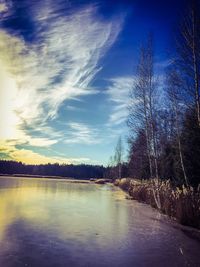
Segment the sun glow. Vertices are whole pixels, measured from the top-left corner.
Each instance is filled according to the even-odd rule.
[[[0,77],[1,75],[0,84],[0,124],[1,122],[0,129],[1,127],[0,134],[0,138],[3,139],[14,139],[19,138],[19,134],[20,132],[18,128],[18,126],[20,122],[20,120],[15,111],[15,105],[21,100],[19,99],[18,101],[17,94],[17,86],[16,82],[12,76],[3,68],[3,64],[1,62],[0,65]]]

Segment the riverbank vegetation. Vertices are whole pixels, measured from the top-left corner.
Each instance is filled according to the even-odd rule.
[[[175,219],[180,223],[184,225],[192,226],[200,229],[200,186],[194,189],[193,187],[187,187],[184,185],[177,187],[173,186],[169,180],[161,181],[163,180],[139,180],[123,178],[124,179],[116,179],[114,183],[116,185],[128,192],[131,198],[150,205],[155,208],[157,208],[157,205],[154,193],[153,192],[155,191],[159,200],[160,206],[159,210],[163,213]]]

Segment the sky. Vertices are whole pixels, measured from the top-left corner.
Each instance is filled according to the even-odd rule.
[[[127,153],[127,138],[129,134],[126,122],[128,111],[127,107],[137,64],[139,48],[146,38],[149,32],[153,32],[155,53],[155,72],[162,79],[165,67],[169,64],[172,39],[172,35],[180,16],[183,1],[174,1],[136,0],[75,1],[65,0],[0,0],[0,158],[19,161],[29,164],[62,163],[71,164],[107,164],[114,151],[117,141],[121,135],[124,145],[124,158]]]

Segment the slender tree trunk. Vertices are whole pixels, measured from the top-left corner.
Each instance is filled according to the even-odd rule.
[[[161,207],[160,197],[159,190],[159,178],[158,171],[157,154],[157,149],[156,145],[155,134],[153,120],[152,108],[151,97],[150,99],[150,121],[151,129],[152,139],[153,153],[155,169],[155,176],[156,180],[152,187],[154,198],[157,207],[160,211]]]
[[[177,137],[179,152],[180,162],[181,162],[181,166],[184,178],[186,185],[187,186],[189,185],[188,180],[186,173],[185,167],[183,159],[182,146],[181,144],[180,133],[178,118],[177,104],[176,99],[173,93],[173,100],[174,104],[175,116],[176,127]]]
[[[118,170],[119,179],[121,179],[122,175],[121,174],[121,163],[119,163]]]
[[[148,122],[147,114],[147,110],[146,97],[144,91],[143,93],[143,99],[144,107],[145,123],[145,133],[146,137],[147,151],[148,159],[149,163],[150,177],[151,178],[153,178],[153,172],[152,167],[151,156],[150,141],[149,127]]]
[[[155,177],[158,179],[159,178],[158,171],[157,154],[157,148],[156,141],[154,125],[153,116],[152,108],[152,104],[151,93],[150,95],[150,104],[149,102],[150,110],[150,122],[151,132],[152,138],[153,154],[154,158],[155,172]]]
[[[193,65],[194,76],[195,92],[195,100],[196,106],[197,118],[199,128],[200,126],[200,100],[199,83],[198,70],[197,57],[197,53],[196,42],[197,42],[196,38],[200,38],[195,35],[197,35],[196,30],[196,23],[197,25],[195,11],[195,6],[193,6],[192,9],[192,47]]]
[[[155,172],[155,176],[156,180],[152,187],[154,198],[155,201],[158,209],[160,210],[161,209],[161,205],[159,191],[159,177],[158,170],[157,151],[157,147],[156,140],[154,123],[153,112],[153,105],[152,101],[153,93],[153,68],[153,54],[152,41],[152,37],[150,37],[148,45],[147,53],[147,57],[149,60],[147,64],[148,64],[148,82],[149,102],[149,114],[150,126],[152,141],[152,149],[154,162]]]
[[[148,114],[147,93],[146,78],[145,69],[146,60],[145,51],[143,48],[141,51],[141,63],[143,70],[140,78],[142,82],[142,87],[141,85],[142,93],[143,109],[145,124],[146,146],[147,144],[147,153],[149,164],[150,178],[153,178],[153,172],[151,156],[151,149],[150,134],[149,123]]]

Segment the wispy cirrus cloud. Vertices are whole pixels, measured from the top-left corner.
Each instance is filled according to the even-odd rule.
[[[111,125],[118,125],[122,123],[124,123],[127,118],[128,114],[128,107],[130,99],[130,91],[133,86],[133,78],[129,76],[124,76],[126,77],[117,77],[110,80],[111,85],[108,88],[107,93],[108,97],[108,101],[110,101],[113,103],[111,112],[109,116],[109,119],[108,124]]]
[[[99,69],[98,62],[105,52],[114,42],[120,30],[121,25],[121,21],[103,22],[96,17],[96,7],[90,6],[68,16],[64,16],[59,18],[57,13],[54,20],[48,23],[48,27],[45,27],[44,14],[36,16],[37,23],[45,30],[38,34],[38,43],[27,44],[19,37],[13,36],[2,30],[0,36],[1,59],[3,64],[12,75],[15,82],[17,100],[14,104],[16,110],[24,120],[29,121],[40,118],[40,119],[48,116],[55,116],[61,103],[68,99],[75,99],[83,95],[97,93],[89,87],[89,84]]]
[[[98,132],[95,128],[91,127],[86,124],[78,122],[69,122],[68,125],[69,129],[67,135],[66,133],[66,138],[64,142],[64,143],[69,144],[74,144],[72,143],[79,144],[97,144],[101,142],[101,139]]]
[[[131,105],[132,112],[137,106],[138,101],[136,98],[130,96],[134,93],[134,87],[137,80],[136,76],[121,76],[111,79],[110,80],[111,85],[107,88],[108,101],[111,101],[113,103],[110,115],[109,116],[108,125],[120,125],[120,124],[125,122],[127,118],[130,111],[129,109]],[[165,78],[163,74],[159,74],[156,78],[157,87],[159,96],[159,98],[161,98],[163,93],[163,84],[165,80]],[[160,64],[167,65],[169,61],[164,61],[166,62],[157,63],[155,64]]]
[[[99,66],[100,60],[115,41],[122,27],[123,17],[114,18],[111,20],[104,20],[98,16],[98,8],[94,5],[85,6],[79,9],[72,10],[66,14],[62,13],[53,5],[43,6],[31,15],[36,26],[34,33],[37,37],[35,42],[26,42],[22,35],[3,29],[0,32],[0,74],[3,79],[1,79],[1,95],[3,95],[0,107],[0,114],[2,114],[3,130],[0,135],[5,140],[16,140],[16,144],[20,140],[33,146],[50,146],[61,140],[54,135],[41,132],[36,136],[32,136],[30,132],[27,132],[27,126],[34,125],[39,129],[41,125],[48,127],[48,120],[54,120],[58,114],[59,109],[64,101],[72,99],[76,100],[83,96],[98,93],[89,86],[91,82],[102,66]],[[72,125],[70,134],[75,136],[79,134],[79,140],[89,144],[89,133],[87,128],[77,129],[78,125]],[[10,14],[13,7],[3,3],[0,8],[0,12],[4,14],[4,19]]]

